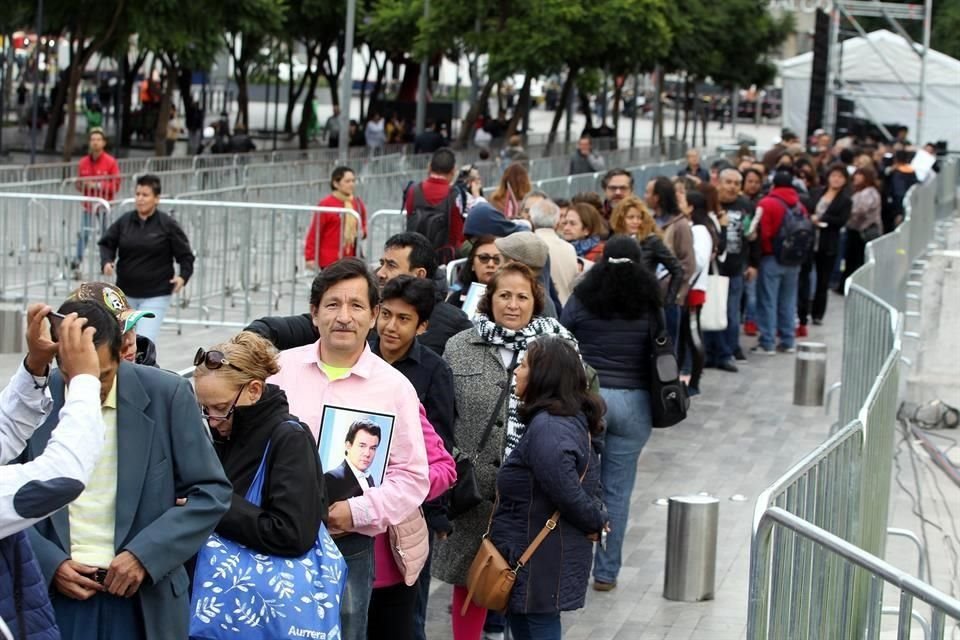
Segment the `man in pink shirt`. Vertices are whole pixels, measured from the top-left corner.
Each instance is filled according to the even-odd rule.
[[[103,129],[94,126],[89,133],[89,153],[81,158],[78,165],[78,179],[76,183],[77,190],[85,197],[100,198],[109,202],[113,200],[120,187],[121,182],[119,166],[115,158],[104,150],[107,143]],[[82,263],[90,232],[94,227],[93,223],[95,219],[99,220],[101,231],[106,227],[105,213],[94,203],[84,201],[82,225],[78,234],[77,253],[71,269],[78,270]]]
[[[402,521],[421,506],[429,490],[429,475],[417,394],[410,382],[399,372],[372,353],[366,342],[367,336],[376,323],[379,295],[377,284],[360,259],[345,258],[329,266],[317,275],[311,287],[310,306],[312,319],[320,334],[319,342],[281,352],[279,373],[268,380],[285,390],[293,414],[309,425],[318,442],[324,406],[344,407],[356,411],[389,414],[395,418],[385,474],[382,485],[368,489],[362,496],[332,503],[329,508],[328,526],[333,534],[345,533],[335,538],[348,566],[347,585],[341,605],[342,640],[365,640],[367,636],[367,615],[374,579],[373,537]]]

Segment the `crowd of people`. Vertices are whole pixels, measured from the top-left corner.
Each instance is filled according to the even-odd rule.
[[[305,240],[305,258],[317,272],[301,315],[261,318],[219,345],[198,345],[192,383],[157,367],[155,338],[171,293],[189,281],[194,258],[182,229],[157,207],[161,185],[153,175],[138,179],[136,208],[113,223],[100,240],[102,271],[118,283],[84,282],[57,309],[35,304],[28,311],[27,356],[0,398],[0,456],[21,463],[3,468],[13,505],[0,510],[0,615],[12,637],[183,639],[209,626],[273,625],[270,637],[424,638],[431,576],[454,586],[449,618],[455,640],[500,637],[508,626],[515,639],[559,640],[562,612],[583,607],[588,586],[601,594],[617,589],[640,455],[655,427],[653,385],[654,336],[668,335],[691,395],[699,393],[706,367],[734,374],[746,359],[740,336],[758,335],[752,354],[793,353],[796,338],[824,320],[829,288],[862,263],[865,243],[899,223],[904,212],[893,201],[909,184],[908,151],[898,148],[882,185],[872,159],[843,145],[811,158],[786,138],[769,166],[746,153],[704,167],[694,150],[677,176],[660,176],[641,186],[621,167],[605,173],[599,190],[558,201],[534,189],[522,161],[510,163],[490,199],[484,198],[473,166],[458,168],[453,150],[435,150],[426,178],[401,194],[408,230],[389,238],[375,271],[355,256],[368,222],[352,168],[339,166],[331,177],[331,193],[319,206],[347,210],[347,215],[318,210]],[[486,538],[516,575],[505,609],[489,610],[478,602],[471,564]],[[299,583],[274,562],[315,576]],[[702,319],[726,320],[703,331]],[[725,297],[710,283],[725,278]]]

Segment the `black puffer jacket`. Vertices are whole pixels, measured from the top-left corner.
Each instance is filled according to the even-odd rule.
[[[622,318],[603,319],[593,314],[582,304],[574,293],[568,300],[560,321],[577,339],[582,359],[597,371],[601,388],[649,389],[649,365],[651,354],[651,320],[647,314],[633,320]]]
[[[231,506],[216,528],[217,533],[262,553],[291,557],[301,556],[313,546],[321,523],[327,516],[327,504],[324,480],[316,444],[309,429],[290,413],[285,393],[277,386],[268,384],[257,404],[234,409],[232,433],[227,441],[215,441],[215,448],[225,472],[233,487]],[[268,442],[270,446],[260,507],[256,506],[244,498],[258,469]]]
[[[582,414],[575,417],[555,416],[542,410],[531,419],[528,428],[516,449],[506,459],[497,476],[499,503],[493,518],[490,539],[509,563],[514,565],[554,511],[560,511],[559,525],[546,538],[518,574],[508,607],[508,612],[526,614],[548,614],[583,608],[593,553],[593,543],[586,536],[600,532],[608,518],[601,499],[599,457],[590,446],[586,420]],[[583,482],[579,478],[586,471]]]

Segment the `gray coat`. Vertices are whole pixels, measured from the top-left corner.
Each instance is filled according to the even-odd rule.
[[[507,374],[497,347],[490,345],[482,340],[475,329],[471,328],[451,337],[443,356],[453,370],[457,417],[454,428],[454,435],[457,447],[470,456],[476,453],[483,432],[502,390],[502,384],[507,384]],[[448,539],[435,543],[431,565],[433,576],[445,582],[456,585],[465,585],[467,572],[489,523],[495,497],[497,473],[503,456],[506,419],[509,402],[508,397],[504,402],[486,445],[480,455],[475,468],[480,490],[485,499],[482,503],[453,522],[454,530]]]
[[[204,427],[190,384],[180,377],[160,369],[121,362],[117,382],[117,406],[118,488],[116,497],[115,542],[117,552],[127,550],[137,557],[148,574],[136,595],[140,600],[147,640],[161,640],[187,638],[189,615],[189,579],[183,564],[199,550],[230,505],[232,490]],[[30,541],[49,586],[60,563],[69,558],[70,540],[68,509],[62,509],[29,530]],[[54,373],[49,384],[54,403],[50,416],[29,441],[25,459],[33,460],[43,452],[56,425],[63,402],[63,379]],[[178,497],[188,498],[185,506],[174,506]],[[96,636],[96,629],[89,629],[90,637]],[[55,610],[60,596],[54,598]]]

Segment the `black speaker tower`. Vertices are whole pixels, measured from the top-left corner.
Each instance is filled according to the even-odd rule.
[[[816,129],[823,128],[829,63],[830,37],[830,16],[820,8],[816,12],[813,52],[814,56],[812,66],[809,97],[807,125],[807,137],[811,136]]]

